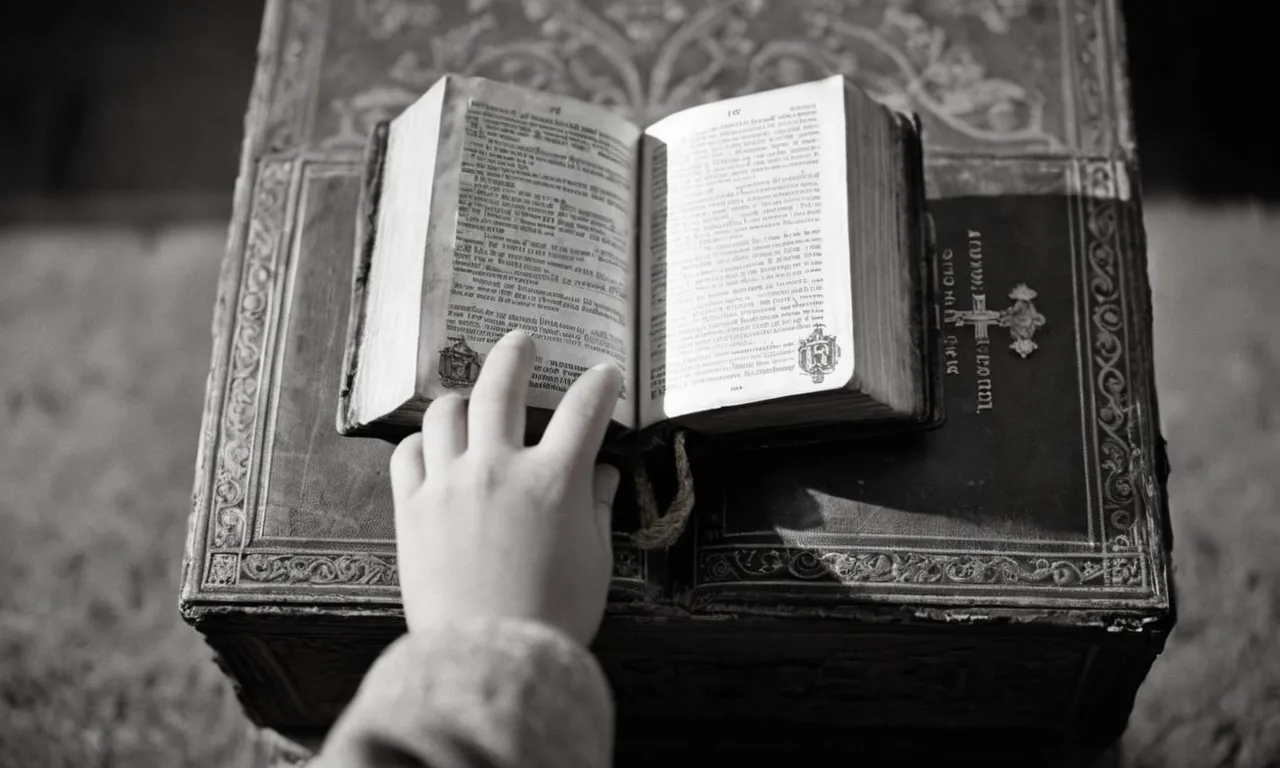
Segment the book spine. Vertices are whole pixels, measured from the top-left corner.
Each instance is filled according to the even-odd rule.
[[[912,250],[917,259],[913,276],[921,288],[917,297],[916,315],[921,325],[918,336],[924,346],[922,381],[924,388],[925,409],[919,420],[929,428],[941,427],[946,418],[943,394],[942,322],[940,301],[941,291],[938,254],[934,221],[927,202],[925,173],[923,124],[917,113],[899,117],[906,141],[906,156],[908,180],[913,209],[918,215],[918,224],[912,228]]]
[[[375,126],[366,145],[359,211],[355,229],[355,250],[350,307],[344,351],[336,425],[338,433],[344,436],[356,436],[361,430],[353,410],[352,391],[355,380],[367,298],[367,284],[372,256],[377,236],[377,225],[390,123],[384,121]]]

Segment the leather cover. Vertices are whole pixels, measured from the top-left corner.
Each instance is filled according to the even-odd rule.
[[[641,553],[626,536],[638,523],[626,488],[618,504],[613,602],[597,649],[613,678],[625,724],[690,714],[800,728],[1013,726],[1108,739],[1122,728],[1136,689],[1174,621],[1163,453],[1152,378],[1151,307],[1118,12],[1113,0],[863,0],[716,0],[483,0],[464,4],[381,0],[269,0],[228,246],[213,321],[214,341],[182,586],[182,614],[207,636],[257,721],[282,729],[324,729],[379,651],[401,631],[385,441],[341,437],[335,429],[367,135],[449,70],[504,79],[607,103],[643,124],[700,101],[845,72],[879,98],[922,117],[929,212],[936,228],[945,423],[939,429],[848,444],[702,454],[695,468],[698,504],[692,531],[667,552]]]

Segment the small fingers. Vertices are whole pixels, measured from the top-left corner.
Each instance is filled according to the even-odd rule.
[[[600,449],[606,431],[621,391],[622,379],[621,370],[611,362],[596,366],[583,373],[568,390],[557,407],[544,433],[540,446],[562,456],[570,462],[593,462]]]
[[[421,433],[416,433],[402,440],[394,450],[389,463],[389,469],[394,502],[399,508],[425,481],[425,470],[422,447],[423,439]]]
[[[534,360],[535,346],[531,337],[523,331],[513,330],[505,335],[490,351],[471,394],[468,421],[468,446],[473,447],[497,444],[523,446],[526,421],[526,395]]]
[[[432,401],[424,415],[422,425],[422,456],[428,473],[443,472],[450,461],[461,455],[466,449],[468,441],[468,405],[466,400],[458,394],[451,393]]]

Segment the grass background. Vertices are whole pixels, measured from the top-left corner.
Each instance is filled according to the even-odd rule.
[[[0,453],[0,765],[7,767],[241,765],[247,742],[243,716],[200,638],[182,623],[177,612],[177,589],[210,343],[208,326],[226,227],[193,224],[152,231],[106,226],[11,229],[0,235],[0,407],[4,413]]]

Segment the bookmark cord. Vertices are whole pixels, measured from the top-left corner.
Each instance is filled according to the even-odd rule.
[[[651,550],[668,548],[677,541],[685,529],[695,503],[693,480],[685,445],[686,434],[682,431],[675,431],[673,444],[677,484],[677,490],[666,512],[659,512],[655,492],[643,459],[637,459],[633,466],[633,476],[641,521],[641,529],[630,536],[640,550]]]

